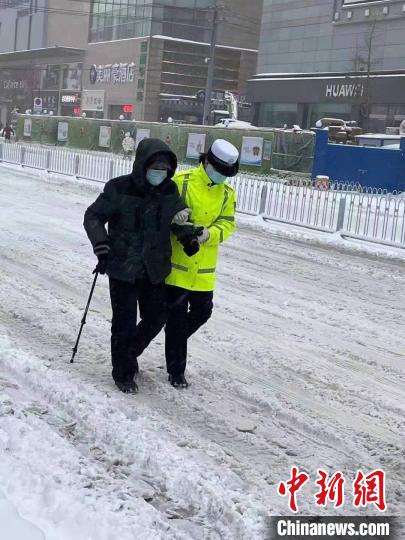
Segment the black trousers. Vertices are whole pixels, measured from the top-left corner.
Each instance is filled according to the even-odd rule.
[[[210,319],[213,308],[213,292],[204,292],[192,291],[172,286],[167,286],[167,297],[169,305],[169,315],[165,329],[165,349],[167,370],[169,374],[176,375],[185,373],[187,361],[187,344],[188,338]]]
[[[110,293],[113,316],[112,316],[111,339],[112,375],[116,382],[123,382],[132,380],[137,371],[137,359],[162,329],[166,322],[168,314],[166,296],[166,287],[163,283],[153,286],[148,279],[138,280],[133,284],[110,278]],[[137,325],[137,315],[139,305],[140,321]]]

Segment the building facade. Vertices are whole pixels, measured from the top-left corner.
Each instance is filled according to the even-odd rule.
[[[171,117],[175,120],[198,123],[202,121],[203,103],[201,91],[205,90],[214,13],[213,0],[94,0],[87,2],[67,0],[4,0],[0,7],[0,28],[8,28],[9,32],[0,32],[0,105],[3,119],[16,105],[20,110],[37,107],[58,114],[78,115],[84,112],[89,116],[117,119],[122,115],[129,119],[160,121]],[[220,106],[224,107],[224,92],[229,91],[239,96],[246,104],[247,80],[255,74],[263,0],[254,0],[247,6],[245,0],[223,0],[217,11],[217,40],[213,94]],[[8,86],[21,83],[25,90],[18,99],[6,91]],[[49,59],[55,63],[42,63],[38,58]],[[244,108],[246,115],[252,115],[252,108]]]
[[[255,104],[255,119],[259,125],[279,127],[285,125],[298,124],[305,128],[313,127],[316,121],[324,116],[357,121],[367,129],[380,131],[389,126],[398,126],[405,116],[405,2],[400,0],[264,0],[257,73],[249,82],[249,97]]]

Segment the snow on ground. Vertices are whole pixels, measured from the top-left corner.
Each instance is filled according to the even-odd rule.
[[[287,501],[277,495],[277,483],[288,478],[292,464],[314,476],[319,466],[331,472],[344,471],[349,484],[358,468],[368,472],[381,466],[386,472],[389,515],[404,513],[402,499],[405,474],[403,447],[405,397],[404,380],[404,263],[398,258],[383,258],[371,252],[345,249],[336,239],[329,246],[301,231],[289,239],[285,228],[271,225],[259,226],[255,218],[240,218],[239,232],[223,247],[213,319],[191,340],[189,370],[190,388],[182,392],[169,387],[165,377],[162,333],[141,358],[140,394],[134,397],[120,394],[111,382],[109,361],[109,298],[106,278],[99,280],[75,365],[68,364],[91,283],[95,260],[82,226],[83,213],[101,186],[0,165],[0,487],[0,514],[10,504],[32,529],[32,540],[45,536],[46,540],[221,539],[266,539],[269,515],[288,514]],[[315,488],[307,485],[297,498],[302,512],[319,514],[312,500]],[[328,513],[357,514],[348,504],[338,512],[329,509]],[[237,430],[245,423],[253,424],[252,434]]]
[[[8,501],[4,494],[0,490],[0,517],[2,538],[9,540],[45,540],[43,533],[38,528],[27,521],[22,519],[14,505]]]

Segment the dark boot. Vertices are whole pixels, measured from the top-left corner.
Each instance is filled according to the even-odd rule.
[[[130,380],[123,382],[115,381],[115,383],[119,390],[124,393],[129,394],[137,394],[139,389],[137,385],[134,380]]]
[[[168,379],[168,380],[173,387],[180,388],[186,388],[189,386],[184,374],[180,374],[174,375],[169,374]]]

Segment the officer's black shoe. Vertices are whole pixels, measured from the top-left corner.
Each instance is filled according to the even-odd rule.
[[[189,386],[184,374],[173,375],[169,374],[168,380],[173,387],[180,388],[186,388]]]

